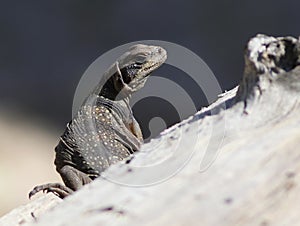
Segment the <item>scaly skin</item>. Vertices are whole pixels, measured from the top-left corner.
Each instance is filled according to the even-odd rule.
[[[143,141],[142,133],[129,105],[129,100],[132,93],[137,91],[143,87],[150,73],[163,64],[167,56],[166,52],[163,48],[156,46],[139,45],[133,46],[116,61],[105,73],[100,82],[93,91],[87,98],[71,122],[67,124],[66,129],[55,149],[56,152],[55,165],[65,184],[53,183],[37,186],[29,193],[29,197],[42,190],[46,192],[52,192],[62,198],[67,196],[99,176],[106,169],[111,165],[128,157],[139,149]]]

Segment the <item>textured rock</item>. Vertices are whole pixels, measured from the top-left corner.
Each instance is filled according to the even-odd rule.
[[[47,194],[35,199],[31,202],[25,205],[23,205],[13,210],[4,216],[0,219],[0,225],[26,225],[32,223],[34,223],[39,217],[62,201],[61,199],[56,196],[52,194]]]
[[[284,225],[295,226],[300,225],[300,216],[298,212],[300,208],[300,148],[300,59],[299,40],[290,37],[276,38],[259,35],[249,41],[245,54],[246,64],[243,79],[238,89],[234,89],[224,94],[212,105],[201,110],[195,115],[165,131],[159,137],[144,145],[142,151],[127,164],[123,163],[117,164],[109,168],[104,175],[71,196],[51,210],[39,217],[33,225],[171,225],[217,225]],[[36,200],[30,205],[36,205]],[[23,209],[16,209],[17,213]]]

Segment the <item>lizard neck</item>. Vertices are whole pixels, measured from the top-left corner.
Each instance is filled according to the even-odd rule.
[[[131,94],[126,94],[125,96],[123,92],[121,92],[115,88],[115,86],[112,76],[111,78],[107,80],[98,94],[98,95],[111,100],[114,101],[119,100],[123,100],[128,103],[131,96]]]

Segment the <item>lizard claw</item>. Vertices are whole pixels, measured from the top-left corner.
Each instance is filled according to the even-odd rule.
[[[30,191],[29,195],[29,199],[31,199],[31,197],[35,195],[37,193],[41,191],[43,191],[43,193],[47,192],[48,194],[47,188],[43,186],[46,186],[44,185],[40,185],[35,187]]]
[[[41,185],[34,187],[32,191],[31,190],[29,194],[29,198],[30,200],[32,196],[41,191],[43,191],[43,193],[47,193],[51,192],[58,196],[58,197],[63,198],[64,198],[74,192],[73,190],[61,184],[57,183],[51,183],[47,184]]]

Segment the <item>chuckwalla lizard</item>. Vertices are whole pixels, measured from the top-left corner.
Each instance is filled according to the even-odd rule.
[[[132,93],[142,88],[151,72],[152,72],[164,63],[167,57],[166,51],[161,47],[138,44],[133,46],[126,52],[107,70],[97,86],[88,96],[71,122],[67,124],[66,129],[55,149],[56,155],[55,160],[56,170],[60,174],[65,185],[58,183],[50,183],[34,187],[28,196],[30,197],[40,191],[48,192],[52,192],[62,198],[67,196],[98,177],[106,168],[115,163],[128,157],[139,149],[144,140],[138,123],[134,117],[129,104],[129,100]]]

